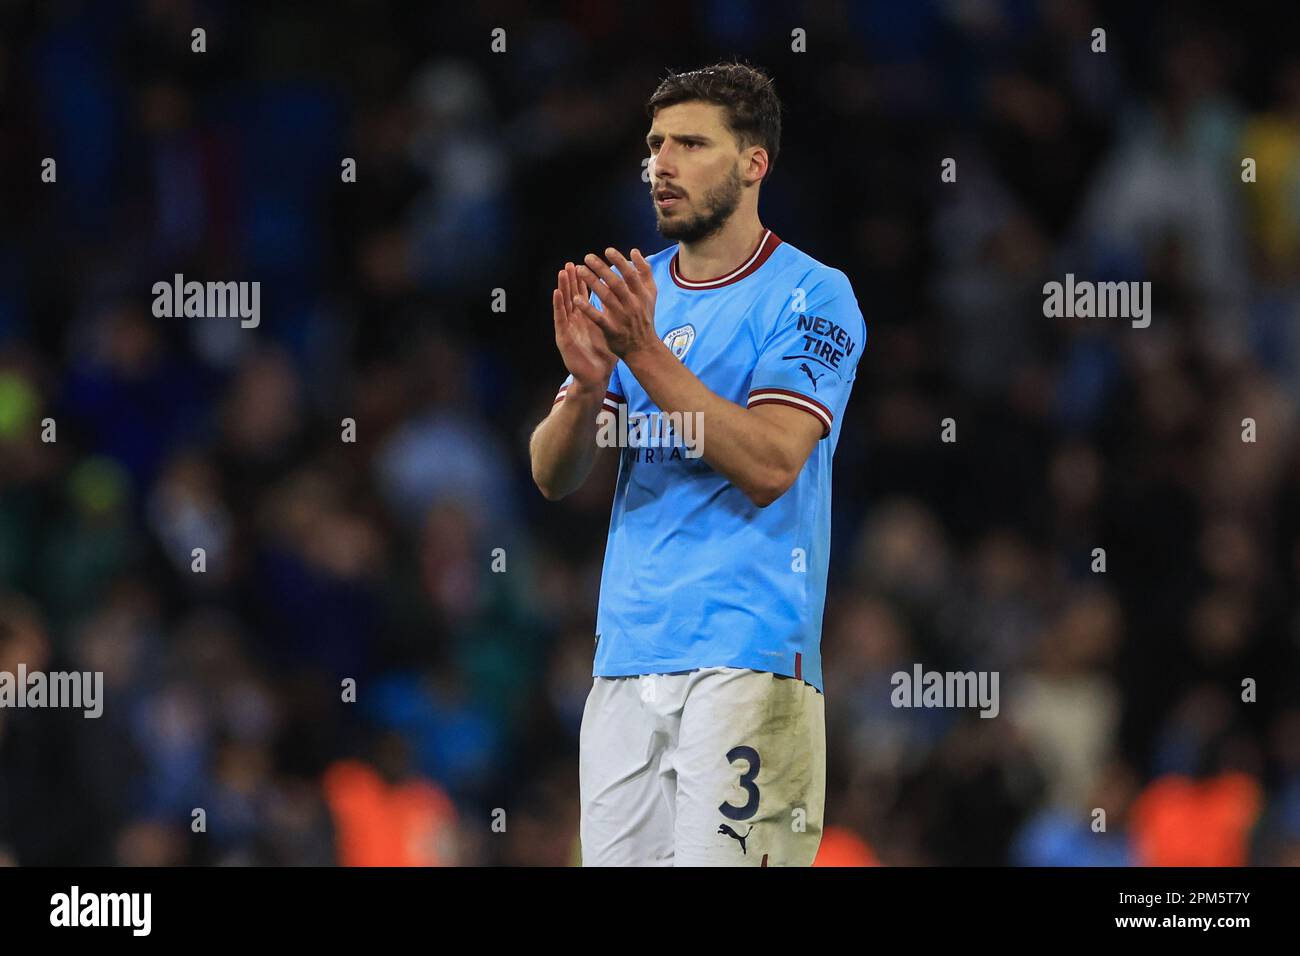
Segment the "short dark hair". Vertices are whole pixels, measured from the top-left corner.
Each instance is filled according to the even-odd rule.
[[[781,129],[781,103],[775,92],[772,78],[759,69],[742,62],[723,63],[684,73],[671,73],[664,79],[646,104],[646,113],[652,120],[659,109],[685,102],[702,101],[724,107],[728,126],[742,148],[759,145],[766,149],[769,162],[766,180],[774,168],[779,150]]]

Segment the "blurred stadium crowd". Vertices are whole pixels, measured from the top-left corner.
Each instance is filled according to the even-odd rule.
[[[530,483],[525,440],[566,374],[554,345],[547,295],[560,265],[605,245],[661,249],[641,172],[646,100],[663,73],[740,55],[771,72],[788,111],[780,168],[762,191],[763,223],[852,279],[870,334],[837,454],[833,569],[824,632],[830,773],[821,864],[1300,864],[1300,58],[1268,13],[1173,4],[1029,2],[610,5],[420,5],[135,1],[0,4],[0,668],[103,671],[105,713],[0,709],[0,861],[21,864],[570,864],[577,860],[577,734],[590,679],[594,612],[614,474],[605,470],[565,502],[548,505]],[[925,668],[1000,672],[1001,714],[893,708],[890,674]],[[1065,277],[1153,282],[1154,321],[1043,318],[1042,284]],[[262,321],[154,318],[151,286],[173,277],[261,283]],[[940,183],[942,158],[957,158],[958,182]],[[340,182],[342,157],[357,159],[357,183]],[[190,52],[193,27],[207,28],[207,53]],[[957,442],[938,441],[943,417],[957,420]],[[490,52],[491,28],[506,29],[507,53]],[[809,53],[790,52],[793,28],[806,29]],[[57,159],[57,183],[39,182],[45,156]],[[1106,53],[1091,52],[1093,27],[1107,28]],[[1242,158],[1257,160],[1257,182],[1242,183]],[[1241,702],[1243,679],[1258,681],[1258,701]]]

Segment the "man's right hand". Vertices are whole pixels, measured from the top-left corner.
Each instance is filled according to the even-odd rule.
[[[592,320],[573,306],[573,295],[589,295],[587,287],[578,277],[574,263],[568,263],[558,276],[557,289],[552,293],[556,344],[573,379],[563,402],[557,402],[532,434],[529,444],[533,480],[548,500],[559,500],[580,487],[591,471],[597,449],[597,424],[617,359],[607,345],[603,332]]]
[[[573,376],[575,385],[583,390],[604,395],[611,375],[618,359],[608,347],[603,333],[597,325],[573,305],[574,295],[589,296],[589,289],[577,274],[575,265],[571,261],[558,274],[557,288],[552,292],[556,343],[567,369]]]

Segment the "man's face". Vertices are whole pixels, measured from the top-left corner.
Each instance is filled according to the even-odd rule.
[[[724,107],[696,101],[677,104],[658,110],[646,140],[650,150],[649,177],[658,230],[664,238],[690,243],[703,240],[721,229],[738,207],[743,190],[740,168],[741,155],[735,139],[726,126]]]

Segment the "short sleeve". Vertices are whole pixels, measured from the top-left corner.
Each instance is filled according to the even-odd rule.
[[[807,411],[823,424],[823,439],[831,434],[836,419],[844,413],[866,338],[865,322],[848,280],[842,271],[829,269],[817,274],[803,293],[802,311],[786,310],[760,349],[747,399],[747,407],[768,404],[781,404]]]
[[[617,413],[618,404],[626,404],[625,394],[619,378],[619,365],[617,362],[612,371],[603,402],[603,407]],[[568,388],[573,381],[573,377],[570,373],[564,381],[558,391],[553,402],[553,407],[564,399]],[[598,310],[602,310],[602,306],[595,294],[591,293],[588,298]]]

